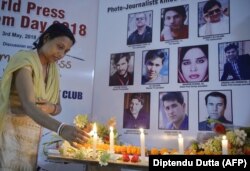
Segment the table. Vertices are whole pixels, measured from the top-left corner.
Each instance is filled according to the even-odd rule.
[[[149,169],[149,165],[148,161],[146,162],[141,162],[135,163],[129,162],[125,162],[117,160],[113,161],[109,161],[107,166],[101,166],[97,160],[89,159],[83,159],[85,160],[76,159],[59,155],[52,154],[48,154],[47,158],[49,162],[50,161],[66,163],[81,163],[86,165],[86,171],[119,171],[122,169],[131,169],[143,171],[148,171]]]

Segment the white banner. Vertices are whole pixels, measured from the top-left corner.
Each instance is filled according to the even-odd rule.
[[[32,48],[32,44],[49,25],[54,22],[63,22],[69,27],[74,34],[76,39],[76,44],[71,49],[69,53],[62,59],[58,63],[60,69],[61,81],[61,96],[62,112],[57,118],[61,121],[65,122],[69,124],[73,124],[73,118],[78,114],[91,114],[92,108],[93,81],[94,75],[95,54],[98,8],[98,0],[93,0],[89,1],[85,0],[75,0],[71,1],[65,0],[12,0],[8,1],[4,0],[0,0],[0,79],[11,55],[22,49],[28,49]],[[68,170],[69,165],[63,166],[54,164],[44,163],[41,150],[38,164],[43,168],[47,170]],[[51,134],[49,130],[44,130],[44,135],[41,144],[51,140]],[[83,166],[79,166],[78,169],[81,170]]]

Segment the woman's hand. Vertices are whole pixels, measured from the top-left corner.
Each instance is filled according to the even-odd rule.
[[[88,141],[90,137],[88,133],[81,129],[74,126],[69,125],[65,125],[62,129],[62,132],[61,130],[60,136],[69,142],[72,146],[77,147],[75,143],[79,144],[83,144],[87,142]]]

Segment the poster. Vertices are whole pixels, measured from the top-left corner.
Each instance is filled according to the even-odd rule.
[[[208,119],[208,106],[204,97],[210,93],[217,94],[217,92],[225,94],[227,100],[227,104],[222,101],[223,97],[217,97],[223,102],[210,102],[210,96],[208,100],[210,104],[216,106],[220,105],[226,119],[235,126],[250,126],[250,108],[247,100],[250,94],[250,79],[244,76],[243,78],[244,73],[238,69],[238,75],[243,77],[234,80],[232,74],[222,81],[222,77],[224,70],[224,66],[231,54],[231,50],[225,53],[225,48],[230,44],[234,44],[238,47],[237,51],[239,55],[249,54],[249,42],[250,38],[248,32],[250,28],[249,19],[249,13],[248,9],[250,2],[246,0],[239,1],[235,0],[218,0],[219,3],[212,5],[204,5],[209,2],[205,0],[196,0],[192,1],[184,0],[154,0],[148,1],[142,0],[132,1],[110,1],[100,2],[98,22],[98,31],[95,72],[96,72],[94,84],[93,109],[93,115],[95,119],[101,122],[105,121],[114,116],[117,121],[117,128],[120,135],[120,140],[126,144],[140,145],[138,128],[127,128],[123,126],[124,118],[124,110],[127,106],[127,95],[137,93],[150,94],[149,104],[150,122],[149,128],[145,129],[146,137],[146,146],[149,150],[154,147],[159,148],[165,147],[171,149],[178,148],[177,143],[178,133],[182,133],[184,140],[184,146],[187,147],[192,140],[196,140],[199,134],[211,133],[212,131],[199,129],[199,122]],[[164,110],[162,96],[169,92],[182,93],[184,97],[184,104],[182,110],[188,115],[188,126],[183,129],[174,129],[170,130],[165,127],[170,118],[163,117]],[[167,56],[167,63],[164,72],[168,77],[168,81],[162,83],[142,84],[142,75],[146,73],[145,64],[145,52],[156,49],[165,49]],[[110,59],[113,54],[125,53],[127,52],[132,53],[134,58],[133,65],[133,85],[109,85],[110,69]],[[132,43],[128,43],[131,36],[137,40]],[[147,76],[153,78],[153,73],[157,72],[152,70]],[[183,31],[178,34],[178,28]],[[177,18],[173,25],[173,18]],[[154,66],[153,61],[150,66]],[[246,74],[249,71],[245,69]]]

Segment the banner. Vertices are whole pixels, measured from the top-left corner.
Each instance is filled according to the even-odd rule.
[[[147,149],[157,148],[178,149],[177,141],[179,132],[183,135],[184,143],[184,148],[188,147],[192,141],[202,137],[206,134],[213,133],[213,118],[218,118],[220,122],[230,124],[234,127],[249,127],[250,119],[249,115],[250,109],[248,99],[250,92],[250,83],[249,70],[244,67],[250,67],[249,61],[250,57],[250,37],[248,32],[250,28],[248,7],[250,3],[246,0],[239,1],[235,0],[217,0],[215,5],[205,0],[186,1],[182,0],[152,0],[122,1],[112,0],[110,1],[100,1],[98,24],[98,32],[96,61],[94,89],[93,104],[93,112],[94,118],[100,121],[105,121],[112,117],[116,117],[120,141],[126,144],[140,145],[139,128],[144,126],[146,137],[146,145]],[[110,83],[116,82],[112,78],[128,80],[128,76],[134,79],[128,84],[120,84],[118,80],[115,85]],[[237,69],[231,69],[234,64],[230,58],[245,59],[244,65],[237,62]],[[148,95],[143,99],[137,98],[127,99],[128,94]],[[169,77],[164,82],[162,76]],[[150,123],[148,127],[146,123],[149,117]],[[126,124],[129,117],[131,125]],[[136,110],[135,101],[139,106]]]
[[[68,124],[73,124],[73,118],[78,114],[91,114],[92,108],[93,80],[94,74],[95,54],[97,23],[98,7],[98,1],[89,1],[75,0],[71,1],[63,0],[42,0],[38,1],[32,0],[0,0],[0,72],[0,79],[5,68],[12,55],[18,51],[24,49],[24,50],[31,49],[33,42],[37,40],[39,36],[48,26],[54,22],[60,22],[66,24],[73,33],[76,39],[76,43],[67,54],[64,58],[57,62],[60,69],[61,83],[61,99],[62,111],[60,115],[56,116],[57,119]],[[56,169],[63,170],[63,168],[59,165],[44,163],[42,148],[43,148],[42,143],[50,141],[54,134],[50,131],[45,129],[41,144],[41,150],[38,164],[43,168],[54,170]]]

